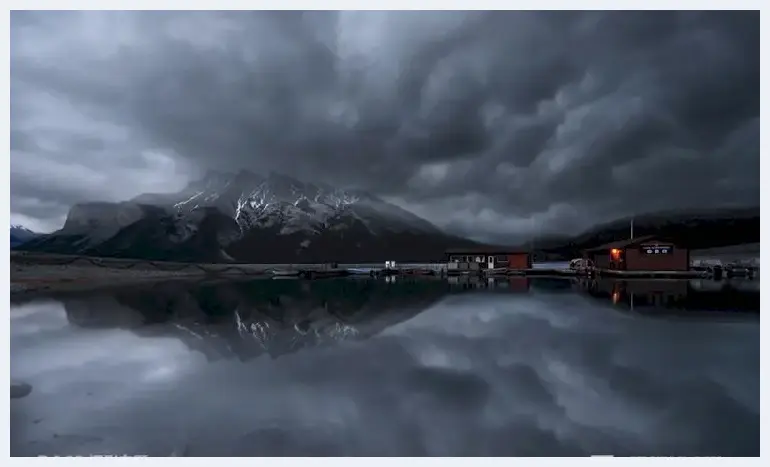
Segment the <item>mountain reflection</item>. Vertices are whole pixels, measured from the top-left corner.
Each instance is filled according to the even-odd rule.
[[[193,284],[178,282],[162,283],[147,287],[135,287],[94,293],[81,297],[62,298],[69,323],[82,328],[126,328],[141,336],[176,337],[189,347],[202,353],[211,361],[233,358],[245,361],[266,353],[274,358],[309,347],[313,347],[350,339],[366,339],[392,326],[411,318],[432,305],[448,292],[447,283],[439,281],[405,281],[394,283],[371,280],[331,280],[309,281],[287,280],[258,280],[260,281]]]
[[[511,277],[505,279],[451,278],[447,280],[399,280],[349,279],[312,281],[290,280],[267,280],[194,284],[173,282],[61,297],[70,324],[83,328],[127,328],[139,336],[177,338],[190,348],[203,353],[209,361],[235,358],[244,361],[266,354],[274,358],[306,348],[321,346],[352,339],[367,339],[426,310],[447,294],[482,292],[521,295],[536,293],[572,293],[576,291],[636,313],[666,316],[713,316],[715,312],[759,316],[759,291],[744,284],[707,281],[686,281],[538,278]]]
[[[741,319],[709,319],[715,315],[691,309],[681,313],[704,319],[658,319],[674,306],[693,307],[692,297],[715,308],[728,301],[718,294],[737,294],[734,286],[668,281],[606,281],[593,283],[561,278],[453,281],[398,277],[395,282],[365,278],[203,283],[176,282],[108,291],[62,292],[11,306],[11,377],[34,387],[29,397],[11,402],[11,454],[16,455],[50,455],[320,456],[659,455],[712,456],[757,455],[760,443],[759,313],[738,313]]]

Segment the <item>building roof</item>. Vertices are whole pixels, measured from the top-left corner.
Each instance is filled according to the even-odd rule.
[[[478,254],[483,255],[496,254],[500,255],[519,254],[529,254],[530,252],[524,250],[508,247],[471,247],[467,248],[452,248],[445,250],[445,254],[455,254],[459,255],[463,254],[468,255],[474,255]]]
[[[653,240],[658,240],[659,238],[653,235],[646,235],[648,236],[643,236],[632,239],[628,239],[616,241],[605,244],[595,247],[584,250],[588,252],[593,252],[604,251],[614,249],[622,249],[637,245],[646,242]]]

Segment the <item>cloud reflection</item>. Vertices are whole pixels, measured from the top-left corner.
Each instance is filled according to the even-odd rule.
[[[224,285],[211,288],[161,289],[112,297],[114,305],[92,296],[65,300],[66,307],[49,301],[35,313],[22,310],[12,317],[12,376],[26,379],[36,388],[32,396],[12,403],[12,453],[16,455],[101,452],[167,455],[178,449],[191,456],[286,455],[589,455],[759,455],[759,321],[672,321],[619,313],[589,297],[560,288],[537,287],[518,293],[453,292],[440,283],[423,289],[403,284],[328,282],[322,287],[298,281],[274,281],[282,285]],[[193,325],[206,346],[227,328],[233,337],[222,340],[233,348],[239,334],[231,310],[248,311],[249,322],[264,322],[268,316],[287,336],[315,328],[333,316],[369,337],[310,347],[274,358],[264,351],[244,360],[237,352],[214,360],[175,331],[174,324]],[[102,303],[89,316],[71,303]],[[16,330],[29,328],[35,322],[42,329],[36,340]],[[209,303],[222,314],[202,313],[201,303]],[[130,307],[142,318],[126,319]],[[166,319],[158,319],[157,310],[166,310]],[[106,315],[118,316],[113,326]]]

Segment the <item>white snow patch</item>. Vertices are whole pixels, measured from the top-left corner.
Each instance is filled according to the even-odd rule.
[[[203,191],[199,191],[188,198],[188,199],[178,203],[174,204],[174,208],[181,209],[185,207],[190,203],[196,199],[202,196],[204,193]]]
[[[235,208],[231,212],[241,234],[255,228],[265,228],[280,227],[280,233],[286,235],[298,232],[318,234],[327,229],[337,231],[347,228],[354,219],[360,222],[374,235],[386,231],[411,231],[432,232],[437,231],[430,223],[399,207],[363,193],[338,189],[321,184],[304,183],[284,176],[235,176],[223,174],[213,174],[205,179],[192,185],[178,196],[177,202],[173,204],[180,214],[189,214],[201,207]],[[183,239],[195,233],[192,227],[183,227],[178,234]]]

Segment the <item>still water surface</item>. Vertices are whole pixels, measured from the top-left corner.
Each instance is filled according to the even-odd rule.
[[[451,283],[439,280],[389,283],[370,280],[272,280],[196,285],[177,282],[138,288],[64,295],[11,305],[11,375],[35,388],[27,398],[11,400],[11,454],[15,456],[114,454],[211,456],[334,455],[548,456],[600,454],[631,455],[759,455],[759,290],[690,282],[579,282],[574,280],[517,278],[501,283]]]

